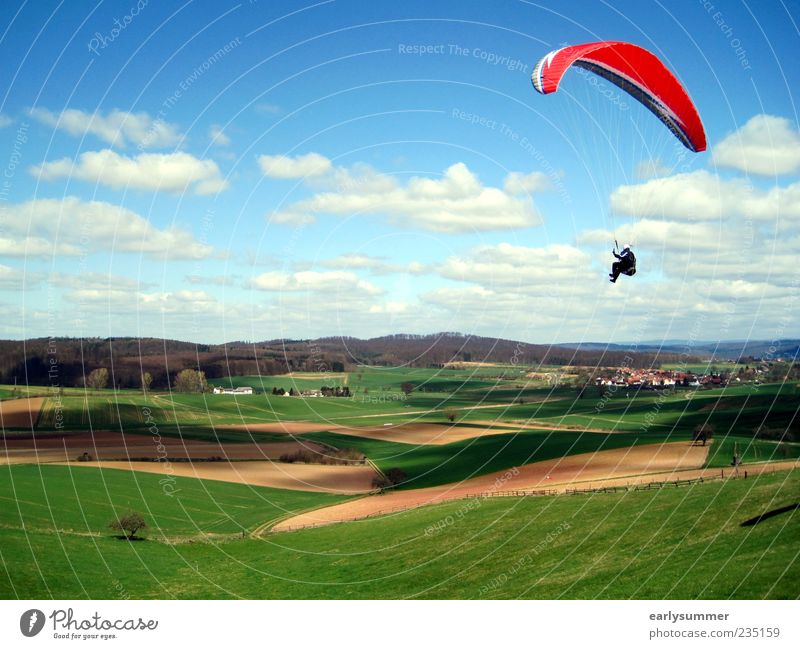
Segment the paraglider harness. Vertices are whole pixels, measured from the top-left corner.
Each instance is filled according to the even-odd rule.
[[[627,264],[626,268],[620,270],[620,274],[623,274],[627,276],[632,276],[636,274],[636,259],[634,254],[629,247],[627,254],[624,258],[618,256],[617,258],[621,260],[624,259]],[[617,240],[615,238],[615,251],[619,248]]]

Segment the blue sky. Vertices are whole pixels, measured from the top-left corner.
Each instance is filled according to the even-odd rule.
[[[0,285],[0,337],[157,335],[206,342],[452,330],[542,343],[587,340],[766,338],[796,336],[800,233],[800,139],[796,101],[799,10],[796,4],[689,1],[592,3],[474,2],[210,2],[162,3],[122,0],[92,7],[63,2],[12,3],[0,22],[4,65],[0,71]],[[709,151],[691,154],[645,109],[609,83],[571,70],[553,96],[534,93],[529,76],[537,60],[556,47],[597,40],[627,40],[657,53],[688,89],[705,124]],[[641,267],[635,279],[610,285],[606,277],[614,237],[634,245]]]

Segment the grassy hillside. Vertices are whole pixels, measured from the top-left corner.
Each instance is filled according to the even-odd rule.
[[[745,463],[777,461],[800,458],[800,443],[779,443],[772,441],[734,435],[729,435],[715,438],[710,450],[706,465],[712,467],[722,467],[731,465],[734,452]]]
[[[84,466],[22,465],[0,466],[0,498],[5,504],[0,510],[0,527],[10,528],[23,526],[30,531],[59,530],[69,534],[108,534],[106,527],[116,513],[123,514],[133,510],[143,513],[148,521],[150,537],[186,536],[199,533],[236,534],[290,513],[341,502],[346,497],[306,492],[254,487],[217,481],[205,481],[112,469],[104,470]]]
[[[60,522],[72,524],[75,531],[56,533],[35,469],[14,468],[15,494],[6,475],[0,493],[5,502],[16,500],[39,512],[23,531],[15,507],[5,507],[0,532],[0,596],[21,598],[218,597],[277,598],[677,598],[795,598],[800,596],[800,564],[796,553],[800,532],[800,510],[789,511],[745,528],[741,524],[747,519],[800,501],[800,472],[780,472],[754,479],[709,483],[658,491],[538,498],[499,498],[480,501],[458,501],[377,519],[237,541],[165,544],[154,540],[133,543],[112,539],[102,526],[111,507],[104,489],[89,492],[90,482],[75,485],[81,495],[73,504],[58,502],[58,507],[78,506]],[[180,486],[201,499],[185,501],[185,512],[153,491],[146,496],[147,510],[173,534],[196,540],[198,531],[218,531],[256,523],[249,508],[268,504],[256,489],[221,495],[220,508],[201,495],[212,483],[199,483],[196,491],[183,481]],[[47,483],[69,491],[71,479],[57,467],[41,467]],[[155,476],[136,476],[142,484]]]
[[[581,453],[625,447],[641,444],[688,440],[687,436],[674,435],[670,437],[655,432],[644,436],[624,433],[611,435],[573,432],[524,431],[516,433],[487,436],[448,444],[419,446],[330,433],[315,433],[302,436],[310,440],[326,443],[338,447],[356,448],[365,454],[384,471],[393,468],[400,468],[407,474],[407,480],[401,488],[418,488],[457,482],[472,477],[534,462]]]

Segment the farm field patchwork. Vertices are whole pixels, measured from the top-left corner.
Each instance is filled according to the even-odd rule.
[[[753,437],[758,427],[792,430],[800,404],[796,385],[777,384],[668,392],[577,390],[507,375],[509,367],[482,366],[432,370],[366,371],[338,376],[355,393],[352,398],[290,397],[259,393],[249,396],[68,390],[62,395],[1,400],[0,407],[37,424],[7,425],[0,477],[2,564],[0,592],[7,596],[130,597],[587,597],[701,597],[798,596],[786,575],[797,575],[796,557],[787,551],[797,516],[790,514],[784,527],[772,529],[761,524],[744,533],[733,523],[743,502],[753,511],[798,497],[797,471],[760,474],[769,461],[769,472],[795,466],[800,444]],[[670,491],[565,496],[473,498],[475,493],[546,489],[550,491],[712,477],[726,472],[736,453],[750,477],[674,488]],[[347,449],[364,454],[372,464],[348,467],[274,461],[302,449]],[[113,516],[128,511],[141,511],[149,525],[145,541],[121,542],[106,528]],[[259,377],[258,391],[278,387],[314,390],[333,375]],[[375,469],[402,479],[384,495],[348,496],[373,491]],[[555,540],[549,553],[536,540],[550,526],[564,536],[581,531],[567,547]],[[690,444],[693,429],[707,423],[716,430],[706,446]],[[724,549],[755,570],[728,573]],[[685,536],[688,530],[715,541],[709,548]],[[530,574],[502,567],[530,563]],[[643,544],[644,551],[629,561],[635,540]],[[770,529],[774,543],[758,555]],[[354,521],[386,510],[392,515]],[[728,519],[718,505],[738,512]],[[337,524],[296,530],[320,522]],[[690,565],[695,579],[682,579]],[[165,454],[174,462],[152,462]],[[83,451],[91,461],[75,462]]]

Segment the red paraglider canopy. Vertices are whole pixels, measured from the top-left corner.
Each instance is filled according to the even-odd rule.
[[[555,93],[566,70],[573,65],[586,69],[608,80],[638,100],[659,118],[687,148],[695,152],[706,150],[706,139],[704,129],[698,113],[688,93],[677,79],[654,54],[638,46],[623,42],[596,42],[562,48],[549,53],[536,64],[532,76],[532,82],[536,90],[543,94]]]

